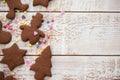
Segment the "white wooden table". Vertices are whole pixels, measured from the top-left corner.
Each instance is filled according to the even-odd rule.
[[[22,12],[16,14],[16,19],[18,19],[19,23],[17,24],[12,24],[15,29],[17,30],[19,37],[17,37],[19,40],[18,45],[22,48],[27,49],[28,51],[27,55],[25,57],[25,64],[16,68],[14,70],[17,80],[34,80],[34,72],[29,70],[30,67],[27,62],[31,62],[29,64],[35,63],[34,62],[34,60],[38,57],[36,53],[37,49],[35,46],[30,47],[28,46],[28,42],[24,43],[25,42],[21,41],[20,35],[21,31],[19,28],[21,22],[19,21],[22,21],[21,16],[24,15],[26,16],[25,22],[26,20],[28,25],[31,20],[33,14],[34,15],[38,12],[40,11],[44,16],[44,20],[49,20],[53,18],[55,21],[53,25],[54,26],[53,30],[48,30],[46,24],[43,24],[42,30],[46,33],[50,33],[51,37],[47,44],[43,46],[51,45],[53,55],[52,60],[53,67],[52,68],[52,72],[53,76],[50,78],[47,77],[45,80],[120,80],[120,0],[55,0],[51,1],[49,6],[47,9],[41,6],[39,6],[33,7],[32,4],[33,0],[22,0],[23,3],[28,3],[30,6],[26,15]],[[2,19],[4,19],[6,15],[9,10],[8,9],[7,4],[0,1],[0,19],[2,20],[3,24],[7,23]],[[2,59],[3,55],[1,51],[1,49],[9,47],[15,42],[16,37],[16,33],[9,31],[12,33],[13,37],[12,42],[6,45],[1,45],[0,43],[0,59]],[[2,64],[0,64],[0,70],[5,71],[5,74],[9,76],[10,72],[7,66]],[[65,14],[61,16],[61,11],[65,11]],[[51,13],[48,13],[48,10],[55,10]]]

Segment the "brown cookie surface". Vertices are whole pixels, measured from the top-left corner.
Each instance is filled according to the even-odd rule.
[[[2,30],[2,22],[0,20],[0,44],[6,44],[10,42],[12,37],[10,33]]]
[[[33,6],[41,5],[45,7],[48,7],[49,1],[52,1],[50,0],[33,0]]]
[[[32,16],[31,25],[32,26],[24,25],[20,26],[21,31],[22,29],[21,37],[24,42],[30,41],[28,42],[31,42],[29,43],[33,45],[37,43],[41,37],[44,38],[45,36],[45,35],[40,29],[39,31],[39,27],[41,27],[43,20],[43,15],[39,13],[38,13],[34,16]]]
[[[15,17],[15,9],[24,11],[28,9],[29,6],[26,4],[22,4],[20,0],[6,0],[7,4],[8,4],[9,10],[8,14],[5,16],[10,19],[14,19]]]
[[[0,73],[0,80],[14,80],[13,76],[12,75],[8,76],[4,79],[4,74],[1,70]]]
[[[3,80],[14,80],[13,76],[11,75],[9,76],[8,76]]]
[[[23,58],[25,55],[27,51],[22,49],[19,49],[16,43],[15,43],[9,48],[3,49],[2,51],[4,56],[0,62],[0,63],[7,64],[9,68],[11,71],[16,67],[20,65],[24,64],[24,59]]]
[[[52,76],[51,71],[52,63],[51,62],[51,58],[52,56],[50,46],[48,46],[41,54],[41,56],[37,58],[35,64],[32,65],[30,69],[31,70],[35,71],[35,79],[38,80],[45,80],[43,79],[47,76],[51,77]]]
[[[4,80],[4,73],[0,71],[0,80]]]

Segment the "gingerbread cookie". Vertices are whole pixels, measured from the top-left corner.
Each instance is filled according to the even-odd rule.
[[[4,79],[4,73],[0,71],[0,80],[14,80],[13,76],[12,75],[8,76]]]
[[[33,44],[32,45],[37,43],[39,41],[40,37],[44,38],[45,36],[45,34],[40,30],[37,28],[41,27],[43,20],[43,15],[39,13],[37,13],[36,16],[32,16],[31,25],[32,26],[24,25],[20,26],[20,28],[22,31],[21,37],[24,42],[30,41],[29,42],[31,43],[29,44]]]
[[[12,75],[8,76],[3,80],[15,80]]]
[[[4,80],[4,73],[0,71],[0,80]]]
[[[24,64],[24,59],[23,58],[25,55],[27,51],[22,49],[19,49],[16,43],[15,43],[9,48],[3,49],[2,51],[4,56],[0,62],[0,63],[7,64],[9,68],[11,71],[16,67],[20,65]]]
[[[41,5],[45,7],[48,7],[48,5],[51,0],[33,0],[33,6]]]
[[[0,20],[0,44],[6,44],[10,42],[12,37],[10,33],[5,31],[2,31],[2,22]]]
[[[51,58],[52,56],[50,46],[48,46],[41,54],[41,56],[36,59],[36,63],[31,66],[30,70],[36,71],[35,72],[35,79],[38,80],[45,80],[43,79],[47,76],[51,77],[52,76],[51,71],[52,63],[51,62]]]
[[[15,17],[15,9],[22,10],[23,11],[27,10],[29,6],[26,4],[22,4],[20,0],[6,0],[7,4],[8,4],[9,10],[8,14],[5,16],[10,19],[14,19]]]

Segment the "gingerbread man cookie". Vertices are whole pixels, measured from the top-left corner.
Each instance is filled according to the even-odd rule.
[[[0,20],[0,44],[6,44],[10,42],[12,37],[10,33],[2,30],[2,22]]]
[[[27,10],[29,6],[26,4],[22,4],[20,0],[6,0],[7,3],[10,11],[9,10],[8,14],[5,16],[10,19],[14,19],[15,17],[15,9],[22,10],[23,11]]]
[[[32,16],[31,25],[32,26],[24,25],[20,26],[20,28],[22,31],[21,37],[24,42],[30,41],[30,44],[34,45],[35,44],[39,41],[40,37],[44,38],[45,36],[45,34],[40,30],[37,28],[41,27],[43,20],[43,15],[39,13],[38,13],[34,16]]]

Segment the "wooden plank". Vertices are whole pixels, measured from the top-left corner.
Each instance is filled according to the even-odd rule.
[[[66,13],[66,14],[62,16],[58,13],[53,13],[49,14],[47,13],[43,13],[45,22],[43,24],[42,28],[39,29],[43,30],[46,34],[50,34],[51,36],[50,40],[48,40],[48,43],[43,45],[43,47],[46,47],[47,45],[51,45],[53,55],[120,55],[120,14],[116,13],[108,14],[110,13],[103,13],[105,14],[100,13],[96,13],[92,14],[93,13]],[[18,21],[17,25],[13,20],[13,22],[12,24],[14,29],[16,29],[18,36],[19,37],[14,36],[16,35],[16,32],[14,31],[9,31],[12,33],[13,37],[12,42],[6,45],[4,45],[0,44],[0,49],[6,48],[9,47],[15,42],[16,38],[20,40],[19,41],[17,44],[19,44],[20,48],[27,49],[28,51],[27,55],[36,55],[36,51],[40,50],[41,49],[37,49],[35,45],[31,47],[29,47],[29,43],[27,41],[26,43],[22,41],[21,40],[21,36],[20,38],[21,30],[19,29],[19,25],[20,27],[22,21],[26,21],[28,25],[31,19],[31,16],[35,14],[36,13],[30,13],[26,14],[26,18],[25,20],[21,19],[21,16],[24,15],[24,14],[20,13],[16,15],[16,18]],[[3,24],[6,24],[8,22],[4,22],[3,19],[4,18],[6,13],[2,12],[4,13],[0,13],[1,16],[0,17],[3,22]],[[46,24],[47,21],[53,19],[56,21],[54,23]],[[48,25],[53,25],[53,30],[49,30]],[[0,52],[2,55],[1,49]]]
[[[51,1],[49,7],[47,8],[40,6],[33,7],[33,0],[22,0],[22,3],[26,3],[29,4],[30,7],[29,7],[28,11],[46,11],[51,10],[62,11],[60,10],[67,11],[120,11],[120,4],[119,6],[120,0],[74,0],[76,1],[72,0],[55,0]],[[8,11],[8,9],[7,4],[2,2],[2,0],[0,2],[0,11]]]
[[[52,71],[52,75],[54,75],[50,78],[46,78],[45,80],[57,80],[55,79],[60,80],[119,80],[120,78],[120,57],[112,57],[114,56],[108,57],[100,57],[96,56],[92,57],[85,56],[79,57],[81,56],[53,56],[52,59],[52,65],[53,63]],[[29,56],[25,57],[25,64],[14,69],[15,74],[16,78],[19,78],[16,80],[34,80],[34,76],[33,78],[34,72],[29,70],[31,64],[33,64],[35,59],[36,59],[37,55],[35,58],[35,56],[27,57]],[[1,71],[5,71],[5,74],[8,75],[10,74],[10,72],[7,66],[2,64],[0,64],[0,69]],[[1,56],[0,59],[2,58]]]

